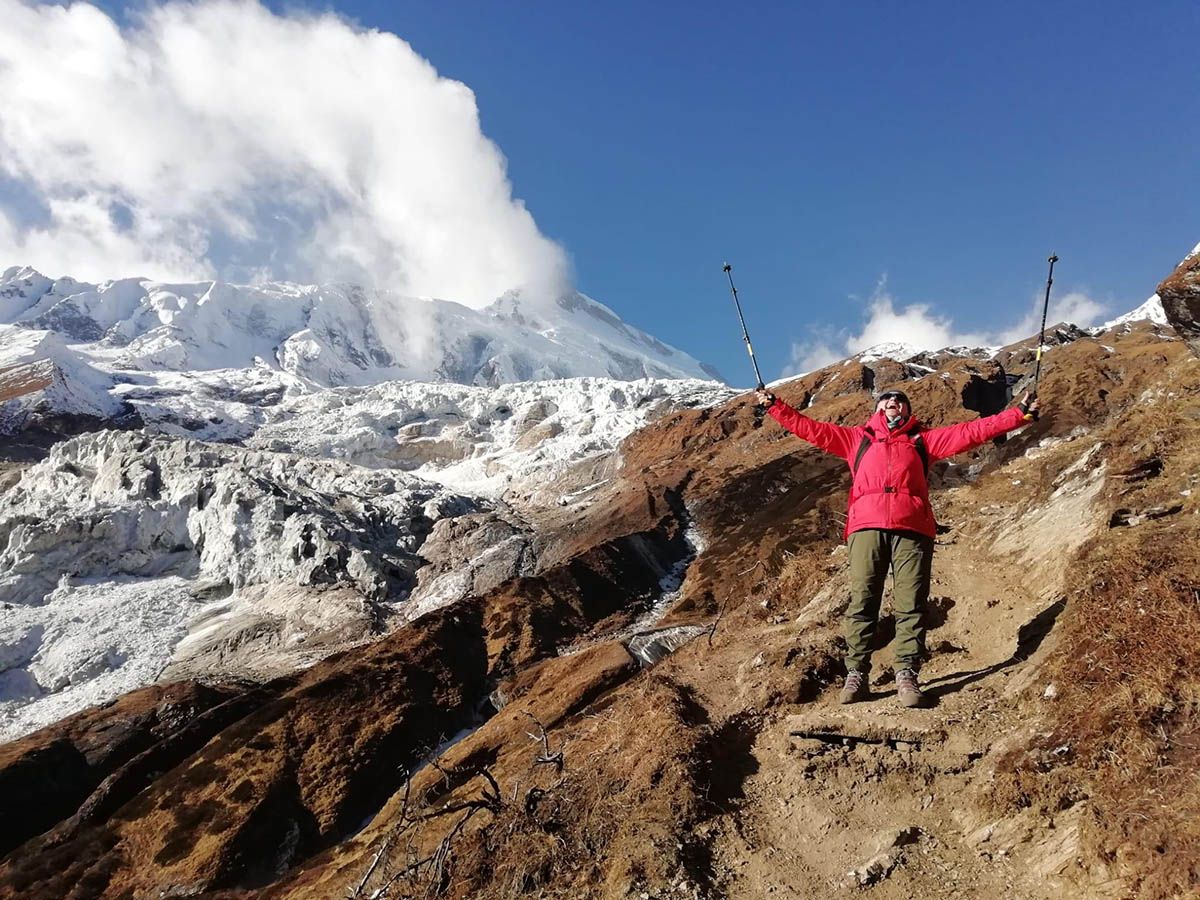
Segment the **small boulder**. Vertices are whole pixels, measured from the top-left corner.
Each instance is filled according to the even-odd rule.
[[[846,886],[868,887],[877,883],[888,877],[895,868],[898,862],[898,856],[892,853],[885,852],[876,855],[866,862],[847,873]]]

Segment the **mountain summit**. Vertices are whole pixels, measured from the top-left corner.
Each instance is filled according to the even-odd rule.
[[[163,371],[269,368],[294,377],[313,387],[360,386],[398,379],[489,386],[522,381],[592,376],[629,380],[639,378],[719,378],[715,369],[623,322],[606,306],[577,292],[541,302],[512,291],[480,310],[446,300],[417,298],[345,284],[305,285],[277,282],[246,286],[211,281],[179,285],[132,277],[93,285],[65,277],[53,281],[33,269],[12,267],[0,275],[0,324],[53,332],[102,369]],[[0,357],[0,367],[20,361]]]

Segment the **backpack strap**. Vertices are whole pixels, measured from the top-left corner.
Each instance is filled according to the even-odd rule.
[[[916,426],[910,433],[913,445],[921,459],[924,473],[928,479],[930,461],[928,449],[920,434],[920,426]],[[868,429],[861,441],[855,456],[852,468],[852,479],[856,477],[859,466],[863,457],[873,442],[873,432]]]
[[[920,434],[917,433],[912,436],[912,442],[922,461],[924,473],[928,480],[930,465],[929,451]]]
[[[863,457],[873,442],[870,434],[864,434],[855,456],[852,468],[852,479],[856,477],[859,466]]]

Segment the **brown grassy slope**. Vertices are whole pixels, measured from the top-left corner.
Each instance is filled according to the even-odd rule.
[[[118,780],[128,785],[139,758],[159,768],[182,760],[199,746],[190,740],[204,741],[227,722],[221,712],[212,713],[244,693],[235,689],[182,684],[154,685],[129,693],[114,702],[70,718],[58,729],[44,729],[25,738],[0,746],[0,792],[10,810],[22,810],[21,814],[5,816],[0,821],[0,855],[76,813],[89,797],[94,805],[100,797],[118,794]],[[163,753],[166,740],[173,746]]]
[[[1174,346],[1162,354],[1160,378],[1101,428],[1110,467],[1105,502],[1111,525],[1089,543],[1072,566],[1072,580],[1077,586],[1063,621],[1062,648],[1046,673],[1056,686],[1058,698],[1038,705],[1045,737],[1010,758],[1004,799],[1045,809],[1061,808],[1086,795],[1090,808],[1087,848],[1116,866],[1141,897],[1179,896],[1200,889],[1200,624],[1200,513],[1195,494],[1200,483],[1200,363]]]
[[[53,382],[54,366],[45,361],[0,368],[0,403],[46,388]]]
[[[391,897],[421,896],[431,890],[455,898],[514,897],[551,888],[568,896],[609,894],[604,885],[662,881],[674,867],[675,849],[698,810],[699,708],[678,683],[660,677],[638,678],[615,692],[637,672],[636,666],[618,643],[606,643],[577,654],[541,663],[529,679],[528,690],[480,729],[415,776],[363,833],[271,891],[282,896],[333,896],[357,888],[364,897],[384,888]],[[455,834],[441,872],[420,861],[434,858],[442,841]],[[545,744],[539,741],[542,726],[548,731]]]
[[[174,762],[138,794],[94,821],[70,821],[14,850],[0,865],[0,892],[26,896],[115,896],[151,893],[170,885],[190,885],[192,890],[225,884],[251,885],[271,880],[288,855],[309,853],[341,835],[371,809],[373,791],[388,788],[397,764],[423,742],[435,741],[442,730],[466,719],[482,689],[485,670],[478,608],[453,615],[433,616],[391,642],[383,642],[314,667],[294,686],[227,726],[181,762]]]

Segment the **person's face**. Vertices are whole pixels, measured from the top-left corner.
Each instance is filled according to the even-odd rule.
[[[911,413],[909,405],[905,402],[895,393],[886,393],[881,395],[877,403],[877,410],[883,412],[888,418],[902,417],[907,418]]]

